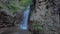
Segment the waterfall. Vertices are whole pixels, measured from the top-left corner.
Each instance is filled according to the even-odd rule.
[[[22,23],[20,26],[21,29],[23,30],[27,30],[28,28],[28,18],[30,10],[30,6],[29,4],[24,12]]]

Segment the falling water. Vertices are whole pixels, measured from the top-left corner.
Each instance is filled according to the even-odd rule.
[[[28,28],[28,18],[30,10],[30,5],[28,5],[26,10],[24,12],[22,23],[20,26],[21,29],[23,30],[27,30]]]

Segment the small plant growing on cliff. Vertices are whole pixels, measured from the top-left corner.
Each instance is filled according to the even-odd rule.
[[[37,23],[32,23],[32,25],[34,28],[35,29],[42,30],[44,28],[42,26],[35,24]]]

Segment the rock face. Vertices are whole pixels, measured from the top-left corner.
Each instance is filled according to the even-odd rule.
[[[60,8],[60,0],[34,0],[36,1],[32,1],[36,3],[32,5],[35,6],[33,10],[32,11],[31,18],[30,16],[30,21],[35,21],[37,23],[35,24],[42,25],[43,26],[43,30],[41,30],[45,32],[42,33],[47,34],[60,34],[60,24],[59,20]],[[41,32],[42,31],[40,31],[40,32]]]
[[[7,15],[4,11],[0,11],[0,28],[1,28],[14,25],[13,22],[14,22],[14,18],[11,16]]]

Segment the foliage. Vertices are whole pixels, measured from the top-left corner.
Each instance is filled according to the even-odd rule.
[[[21,0],[20,4],[21,2],[21,6],[22,5],[26,7],[29,3],[30,5],[32,0]]]
[[[43,28],[43,27],[35,23],[32,23],[32,25],[34,28],[35,29],[42,30]]]
[[[31,0],[9,0],[11,1],[8,0],[4,2],[1,2],[0,6],[1,4],[3,5],[1,6],[0,7],[1,10],[3,8],[8,10],[13,13],[16,13],[19,9],[20,11],[21,7],[25,7],[23,9],[23,11],[30,2],[31,4]],[[17,3],[17,1],[18,1],[18,2]]]

